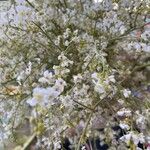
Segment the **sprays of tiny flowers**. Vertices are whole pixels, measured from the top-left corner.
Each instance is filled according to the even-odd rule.
[[[144,87],[148,86],[149,54],[150,48],[149,41],[149,29],[145,22],[147,20],[149,5],[149,1],[135,0],[131,1],[127,0],[114,1],[108,0],[93,1],[89,0],[83,1],[65,1],[46,0],[44,1],[31,2],[19,0],[10,8],[7,16],[8,20],[7,24],[2,27],[2,38],[0,38],[0,43],[1,47],[0,52],[0,105],[1,103],[0,112],[0,127],[3,127],[0,131],[0,139],[9,137],[15,131],[20,133],[20,127],[27,121],[25,125],[32,129],[30,134],[36,135],[38,149],[42,149],[44,145],[48,149],[60,149],[62,144],[63,138],[67,137],[72,142],[72,150],[76,145],[84,147],[84,142],[91,138],[100,137],[101,141],[101,147],[106,141],[112,148],[122,145],[116,140],[115,136],[117,132],[112,130],[112,126],[117,125],[126,133],[120,139],[124,145],[123,146],[134,144],[134,147],[138,148],[138,143],[149,143],[149,95],[149,91]],[[132,96],[132,91],[139,89],[142,93],[140,97]],[[27,140],[29,135],[25,135]],[[99,128],[102,131],[98,132]]]

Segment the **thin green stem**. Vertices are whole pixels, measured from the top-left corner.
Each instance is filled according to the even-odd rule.
[[[77,148],[76,150],[80,150],[80,148],[82,141],[83,140],[87,130],[88,126],[90,122],[91,118],[95,111],[93,111],[91,112],[90,113],[86,123],[85,127],[81,135],[78,143]],[[93,106],[93,110],[95,110],[97,107],[101,102],[102,101],[106,99],[107,99],[107,98],[110,94],[112,92],[109,92],[104,98],[100,100]]]

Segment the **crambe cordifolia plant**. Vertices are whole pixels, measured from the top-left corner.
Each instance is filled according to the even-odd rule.
[[[5,21],[1,23],[0,54],[0,137],[1,149],[14,149],[18,150],[35,149],[54,150],[65,149],[78,150],[82,149],[91,150],[101,149],[120,150],[129,149],[133,150],[140,149],[150,149],[150,88],[149,79],[150,69],[150,6],[150,1],[136,0],[53,0],[41,0],[37,1],[23,0],[12,0],[5,15]]]

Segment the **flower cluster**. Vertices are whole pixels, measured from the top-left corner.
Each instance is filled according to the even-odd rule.
[[[8,19],[1,29],[2,37],[0,40],[0,110],[0,144],[8,145],[7,147],[13,143],[14,147],[28,149],[36,148],[37,149],[56,150],[65,148],[68,142],[69,148],[78,150],[83,149],[98,149],[106,147],[110,149],[140,149],[150,149],[150,139],[149,123],[150,113],[150,104],[149,65],[150,40],[149,16],[150,2],[141,0],[82,0],[78,1],[74,0],[56,0],[32,1],[16,0],[8,10],[7,15]],[[92,144],[95,142],[100,144]],[[8,139],[11,142],[7,143]]]

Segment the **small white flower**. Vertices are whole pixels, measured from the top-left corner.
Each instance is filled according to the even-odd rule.
[[[65,32],[63,35],[64,39],[68,38],[69,36],[69,34]]]
[[[56,41],[55,39],[54,44],[58,46],[60,43],[57,39]]]
[[[23,71],[18,75],[17,80],[17,81],[20,85],[21,83],[21,82],[25,77],[25,72]]]
[[[83,78],[81,74],[79,74],[74,76],[73,77],[74,83],[77,84],[75,83],[80,83],[81,82]]]
[[[102,3],[104,1],[102,0],[94,0],[95,3]]]
[[[55,142],[54,143],[54,150],[62,149],[61,148],[61,142],[59,141]]]
[[[131,95],[131,91],[127,89],[124,89],[123,92],[124,97],[127,98]]]
[[[114,77],[114,75],[112,75],[108,77],[108,81],[112,82],[113,83],[117,82],[116,81]]]
[[[70,45],[69,44],[69,41],[67,39],[64,44],[66,46]]]
[[[54,83],[54,78],[52,72],[50,72],[47,70],[46,70],[43,75],[45,76],[40,78],[39,79],[38,81],[42,83],[49,83],[50,84]]]
[[[127,143],[131,140],[131,136],[132,136],[130,132],[129,134],[127,134],[121,137],[120,140],[125,141]]]
[[[130,129],[129,125],[125,124],[127,123],[121,122],[120,122],[119,126],[124,130],[129,130]]]
[[[138,128],[139,127],[141,130],[146,128],[146,117],[138,113],[137,114],[136,124]]]
[[[80,40],[78,36],[74,36],[76,37],[73,37],[71,41],[78,42],[80,41],[78,40]]]
[[[147,46],[143,47],[143,51],[146,52],[150,53],[150,45],[145,45]]]
[[[118,3],[113,3],[113,8],[114,10],[118,10],[119,6]]]
[[[86,147],[84,146],[82,146],[81,150],[86,150]]]
[[[78,32],[78,30],[76,30],[72,33],[76,36],[77,36]]]
[[[136,133],[135,133],[131,131],[132,132],[130,132],[127,134],[121,137],[120,139],[126,142],[127,144],[132,140],[136,146],[140,141],[140,143],[144,143],[145,141],[145,137],[141,132],[140,134]]]
[[[48,98],[51,103],[56,97],[58,97],[60,95],[60,91],[56,90],[55,87],[49,87],[47,88]]]
[[[56,40],[54,41],[55,45],[59,46],[58,45],[60,44],[61,36],[58,36]]]
[[[67,85],[65,81],[61,78],[58,78],[55,83],[55,84],[59,86],[59,85],[62,86],[66,86]]]
[[[70,72],[70,70],[66,68],[64,69],[62,69],[60,73],[62,75],[64,75]]]
[[[25,71],[25,74],[28,75],[31,73],[32,68],[32,64],[33,63],[29,62],[27,67]]]
[[[90,76],[94,79],[98,79],[97,73],[95,72]]]
[[[27,103],[32,106],[35,106],[37,104],[44,105],[48,100],[48,95],[49,97],[47,90],[45,88],[41,88],[37,87],[38,88],[33,89],[33,98],[28,100],[27,99]]]
[[[62,79],[60,78],[56,80],[54,87],[55,90],[60,92],[60,93],[64,91],[64,87],[67,86],[66,82]]]
[[[65,62],[64,60],[61,64],[61,67],[68,67],[69,64],[67,60]]]
[[[38,82],[45,83],[49,82],[48,81],[46,78],[42,77],[40,78],[39,78]]]
[[[147,30],[141,34],[141,38],[145,40],[145,41],[150,39],[150,31],[148,30]]]
[[[131,111],[127,109],[123,108],[121,110],[117,112],[117,115],[120,116],[131,116]]]
[[[68,58],[64,55],[63,51],[58,57],[58,60],[66,60]]]
[[[60,71],[60,66],[58,66],[54,65],[53,67],[55,74],[55,75],[59,75]]]
[[[36,106],[37,102],[37,100],[32,98],[33,99],[28,99],[27,102],[29,105],[33,107],[34,106]]]
[[[126,30],[125,26],[122,25],[119,29],[120,33],[123,34],[124,34]]]
[[[100,94],[105,93],[105,89],[101,84],[97,83],[94,88],[94,90]]]
[[[121,99],[120,100],[119,98],[118,103],[122,105],[124,104],[124,101]]]
[[[60,99],[61,101],[64,106],[70,108],[72,107],[73,109],[72,105],[73,107],[73,102],[71,98],[72,97],[68,95],[66,96],[62,96],[61,94]]]

